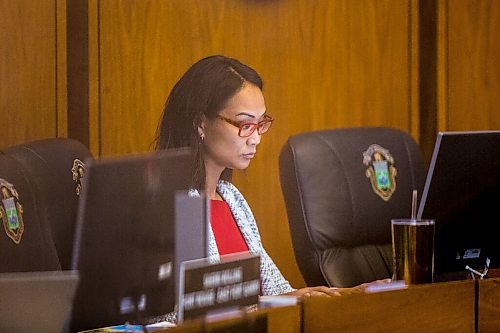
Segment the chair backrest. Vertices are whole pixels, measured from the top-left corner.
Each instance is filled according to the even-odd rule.
[[[410,135],[399,130],[379,127],[364,127],[359,128],[326,130],[303,133],[290,137],[280,152],[279,166],[281,185],[285,201],[295,255],[305,282],[309,285],[324,285],[348,287],[377,279],[392,277],[391,218],[409,217],[411,212],[412,189],[422,190],[425,173],[420,148]]]
[[[0,193],[1,197],[0,208],[0,273],[11,272],[61,270],[57,253],[51,235],[48,221],[45,211],[40,203],[40,194],[31,178],[27,176],[23,165],[10,156],[0,152]]]
[[[76,140],[67,138],[50,138],[13,146],[5,150],[5,153],[23,165],[26,174],[36,186],[39,194],[41,204],[50,226],[51,235],[55,245],[62,270],[70,269],[72,253],[79,194],[81,190],[81,181],[85,171],[85,161],[92,158],[92,154],[86,146]]]

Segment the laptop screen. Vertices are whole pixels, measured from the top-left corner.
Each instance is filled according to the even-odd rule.
[[[72,271],[45,271],[41,272],[0,273],[0,332],[65,332],[71,310],[73,299],[78,282],[78,272]]]
[[[80,282],[75,299],[72,318],[72,331],[81,331],[131,322],[140,323],[144,317],[163,315],[173,310],[175,301],[175,280],[174,276],[175,246],[174,242],[175,196],[178,191],[186,191],[191,187],[192,167],[192,150],[182,149],[104,159],[88,162],[79,205],[74,249],[73,268],[80,272]]]
[[[500,131],[471,131],[469,132],[442,132],[438,134],[432,158],[419,207],[418,218],[427,218],[436,220],[435,249],[435,281],[441,281],[465,278],[468,272],[465,268],[466,265],[482,272],[486,263],[486,258],[490,258],[490,267],[500,267],[500,249],[495,231],[499,220],[498,208],[500,203]]]

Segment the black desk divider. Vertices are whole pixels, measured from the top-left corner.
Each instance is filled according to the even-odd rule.
[[[175,268],[176,294],[176,300],[178,297],[180,270],[181,262],[205,258],[208,257],[208,230],[209,220],[208,199],[202,191],[199,196],[190,196],[188,191],[178,191],[175,196]]]
[[[191,187],[192,171],[192,152],[188,149],[181,149],[107,158],[88,162],[79,204],[74,250],[73,267],[80,272],[80,281],[73,305],[71,331],[79,331],[129,323],[144,324],[145,318],[164,315],[174,310],[175,300],[175,198],[177,191],[186,191]]]

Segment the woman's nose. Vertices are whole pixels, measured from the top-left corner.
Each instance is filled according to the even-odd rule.
[[[255,146],[259,144],[261,139],[261,133],[260,135],[256,129],[248,138],[247,141],[248,144],[251,145]]]

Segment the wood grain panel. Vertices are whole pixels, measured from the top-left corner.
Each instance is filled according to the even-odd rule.
[[[500,331],[500,278],[496,278],[494,279],[480,280],[479,283],[478,317],[478,332],[483,333],[492,333]]]
[[[356,294],[330,298],[312,298],[304,302],[303,323],[305,333],[322,332],[347,332],[351,333],[360,332],[437,332],[470,333],[474,332],[475,319],[474,298],[474,281],[461,282],[436,283],[426,285],[412,286],[405,290],[391,291],[374,294]]]
[[[102,156],[145,151],[150,148],[165,99],[170,89],[190,65],[202,57],[218,53],[237,58],[256,69],[263,76],[267,108],[276,120],[271,132],[264,137],[250,169],[236,174],[235,182],[246,196],[253,209],[267,250],[293,285],[300,287],[303,281],[295,264],[278,176],[278,153],[289,135],[309,130],[364,125],[385,125],[409,131],[418,131],[411,94],[415,86],[411,61],[410,36],[416,29],[409,20],[412,1],[351,1],[345,0],[325,1],[252,1],[138,0],[134,1],[108,0],[98,2],[99,78],[98,102],[90,114],[97,114],[99,130],[90,130],[100,143]]]
[[[66,4],[66,0],[56,0],[56,28],[55,32],[56,36],[56,45],[55,49],[56,55],[56,85],[57,93],[56,91],[57,104],[56,111],[57,122],[56,124],[57,128],[56,137],[67,137],[68,135],[67,91],[67,36],[66,29],[67,23]]]
[[[57,23],[63,17],[57,15],[56,0],[42,0],[38,1],[24,0],[13,1],[7,0],[0,0],[0,43],[1,47],[0,58],[0,147],[4,147],[14,144],[40,138],[57,136],[58,124],[57,118],[58,92],[56,66],[58,57],[57,48],[57,42],[64,40],[56,38]],[[64,98],[60,95],[59,103],[64,106]],[[62,131],[65,125],[61,124]]]
[[[446,45],[446,61],[442,62],[447,67],[439,69],[446,71],[446,87],[443,92],[447,101],[442,104],[448,108],[440,110],[443,125],[440,130],[475,130],[500,129],[500,113],[497,108],[500,103],[500,45],[498,41],[500,34],[500,2],[495,0],[454,0],[445,2],[446,16],[444,16],[447,34],[443,41]]]
[[[101,128],[100,121],[100,55],[100,45],[99,41],[100,37],[99,26],[99,0],[89,0],[87,9],[88,15],[88,61],[89,65],[88,72],[88,120],[89,126],[88,131],[89,147],[94,156],[101,156],[101,143],[100,132]]]
[[[90,60],[90,53],[89,46],[90,42],[89,21],[89,9],[91,6],[90,1],[84,0],[66,0],[67,22],[67,62],[66,64],[68,73],[67,80],[67,116],[68,136],[75,139],[90,147],[89,132],[89,105],[91,92],[89,91],[90,87],[90,82],[89,74],[95,67],[89,68]]]

